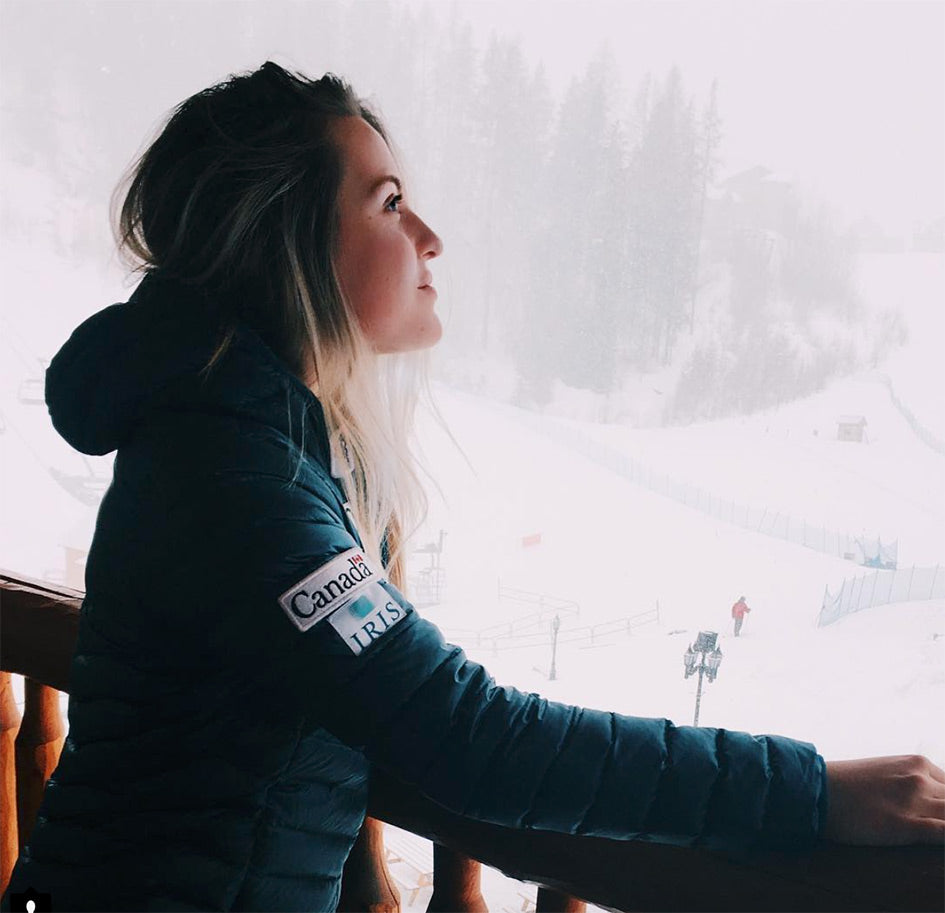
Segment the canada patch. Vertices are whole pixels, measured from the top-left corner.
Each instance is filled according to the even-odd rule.
[[[361,549],[353,548],[340,554],[283,593],[278,600],[283,609],[299,630],[304,632],[343,605],[350,603],[369,587],[383,579],[383,575],[374,569]]]

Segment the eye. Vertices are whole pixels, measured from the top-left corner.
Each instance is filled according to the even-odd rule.
[[[399,212],[399,207],[403,200],[403,196],[401,194],[397,194],[388,199],[385,203],[384,206],[385,211],[392,212]]]

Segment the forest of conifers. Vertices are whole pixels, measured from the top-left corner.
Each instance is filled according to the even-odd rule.
[[[689,94],[681,68],[650,75],[635,86],[624,86],[606,45],[557,98],[540,65],[530,66],[516,40],[494,36],[479,43],[460,14],[383,2],[323,3],[91,5],[49,2],[18,9],[19,26],[41,34],[49,15],[75,19],[70,28],[56,27],[47,42],[5,43],[8,58],[2,157],[14,176],[43,175],[31,206],[19,194],[3,211],[5,237],[49,245],[51,254],[69,258],[109,257],[105,212],[111,189],[164,113],[184,97],[233,71],[254,68],[267,56],[314,77],[329,69],[346,77],[380,109],[403,156],[418,208],[447,244],[436,278],[449,322],[437,364],[449,378],[451,361],[501,365],[516,378],[506,395],[524,405],[543,406],[559,385],[609,395],[629,378],[676,366],[662,421],[683,421],[766,407],[820,388],[828,378],[871,362],[902,335],[895,313],[869,314],[855,293],[853,244],[821,201],[802,199],[796,188],[762,167],[734,175],[724,169],[724,95],[714,84],[703,98]],[[135,55],[143,42],[168,48],[165,72],[141,72]],[[242,59],[232,59],[234,43],[246,50]]]

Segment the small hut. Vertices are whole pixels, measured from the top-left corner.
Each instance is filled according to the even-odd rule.
[[[842,441],[849,441],[862,443],[866,437],[865,429],[867,422],[864,416],[858,415],[843,415],[838,418],[837,440]]]

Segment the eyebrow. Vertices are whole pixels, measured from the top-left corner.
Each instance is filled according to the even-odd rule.
[[[385,175],[373,183],[368,194],[373,196],[385,183],[393,183],[397,189],[398,193],[402,192],[402,185],[400,179],[393,175]]]

